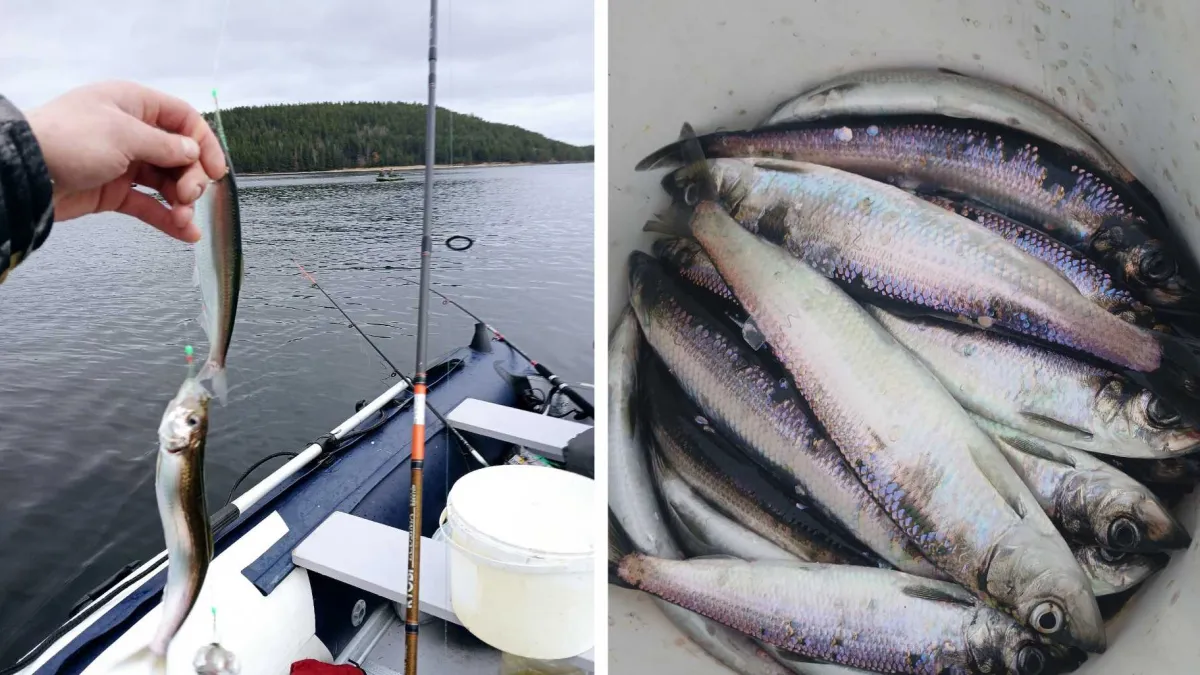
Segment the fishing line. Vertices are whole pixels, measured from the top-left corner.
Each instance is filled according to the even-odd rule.
[[[216,83],[219,66],[219,61],[224,38],[230,0],[225,0],[222,11],[213,63],[212,82]]]
[[[302,275],[307,279],[326,297],[351,325],[367,342],[392,370],[394,375],[399,377],[414,388],[414,382],[395,366],[392,362],[375,344],[370,338],[327,292],[320,285],[312,275],[295,260],[292,260],[300,270]],[[426,402],[426,408],[433,413],[472,456],[475,460],[485,467],[489,466],[487,462],[478,452],[445,418],[438,410]]]

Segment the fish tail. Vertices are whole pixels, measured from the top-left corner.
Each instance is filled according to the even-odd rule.
[[[223,404],[227,395],[227,389],[226,370],[224,366],[219,364],[212,360],[208,360],[202,366],[197,376],[197,381],[205,384],[207,389],[219,402]]]
[[[692,239],[689,224],[691,217],[691,209],[673,201],[665,210],[654,214],[654,219],[647,221],[643,229],[644,231],[657,233],[687,239]]]
[[[640,161],[635,167],[636,172],[662,168],[671,168],[687,165],[704,159],[704,153],[699,152],[701,149],[711,147],[711,143],[720,138],[734,135],[738,132],[716,132],[700,136],[696,135],[690,124],[684,122],[679,139],[655,151]]]
[[[682,163],[681,150],[683,145],[683,141],[679,140],[660,148],[643,159],[635,166],[635,171],[642,171],[651,170],[659,168],[666,168],[677,167]]]
[[[622,588],[636,588],[635,586],[625,581],[620,574],[620,569],[623,561],[631,555],[634,549],[632,542],[610,511],[609,524],[608,551],[608,569],[609,583]]]

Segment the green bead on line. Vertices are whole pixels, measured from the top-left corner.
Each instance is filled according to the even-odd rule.
[[[192,345],[186,345],[185,348],[185,355],[188,357],[192,357],[194,354],[194,349]]]

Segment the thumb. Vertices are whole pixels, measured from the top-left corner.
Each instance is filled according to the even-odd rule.
[[[185,166],[197,161],[200,154],[199,146],[193,138],[167,132],[130,117],[130,124],[126,137],[127,146],[126,153],[133,161],[141,161],[163,168],[171,168]]]

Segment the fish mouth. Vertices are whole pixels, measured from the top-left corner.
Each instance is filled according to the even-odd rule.
[[[1146,499],[1139,504],[1137,510],[1142,520],[1146,525],[1146,542],[1151,550],[1180,550],[1190,548],[1192,541],[1192,537],[1185,527],[1172,515],[1157,502]]]

